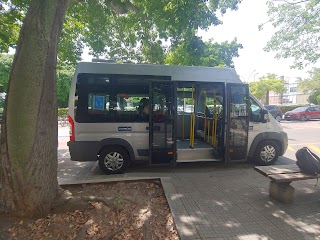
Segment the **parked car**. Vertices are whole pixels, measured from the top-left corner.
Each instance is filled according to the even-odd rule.
[[[309,106],[299,107],[285,113],[285,117],[283,117],[287,120],[298,120],[305,121],[311,119],[320,119],[320,106],[314,105],[316,106]]]
[[[275,105],[266,105],[264,106],[273,117],[279,122],[282,120],[283,114],[281,110]]]

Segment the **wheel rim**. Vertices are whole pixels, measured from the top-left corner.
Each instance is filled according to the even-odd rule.
[[[276,154],[276,150],[273,146],[269,145],[267,145],[263,147],[260,154],[261,159],[265,162],[269,162],[273,160]]]
[[[124,159],[122,155],[118,152],[110,152],[110,153],[106,155],[104,159],[104,163],[108,170],[113,171],[119,170],[123,165],[124,163]]]
[[[301,116],[301,118],[304,122],[306,120],[306,116],[302,115],[304,116]]]
[[[277,116],[276,119],[279,123],[282,119],[282,117],[281,116]]]

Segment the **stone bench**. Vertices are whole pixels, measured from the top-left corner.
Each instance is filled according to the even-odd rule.
[[[294,199],[294,188],[289,184],[294,181],[313,179],[318,178],[315,176],[302,173],[297,165],[293,164],[291,165],[284,165],[262,166],[257,166],[253,169],[270,179],[269,192],[269,196],[280,202],[287,204],[293,203]]]

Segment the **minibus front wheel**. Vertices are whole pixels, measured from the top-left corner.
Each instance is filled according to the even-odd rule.
[[[128,168],[130,160],[130,157],[128,153],[123,147],[119,146],[107,146],[102,150],[98,159],[99,163],[99,166],[104,173],[109,174],[118,174],[122,173]]]
[[[277,160],[279,156],[279,149],[277,145],[274,141],[266,140],[261,142],[260,142],[255,151],[254,157],[254,161],[259,165],[270,165],[274,164]]]

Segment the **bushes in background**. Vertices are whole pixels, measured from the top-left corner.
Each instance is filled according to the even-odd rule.
[[[283,113],[288,112],[286,111],[290,111],[298,107],[304,106],[306,105],[280,105],[278,106],[279,108],[282,112]]]
[[[61,118],[67,118],[68,116],[68,108],[59,108],[58,111],[58,116],[59,120]]]

